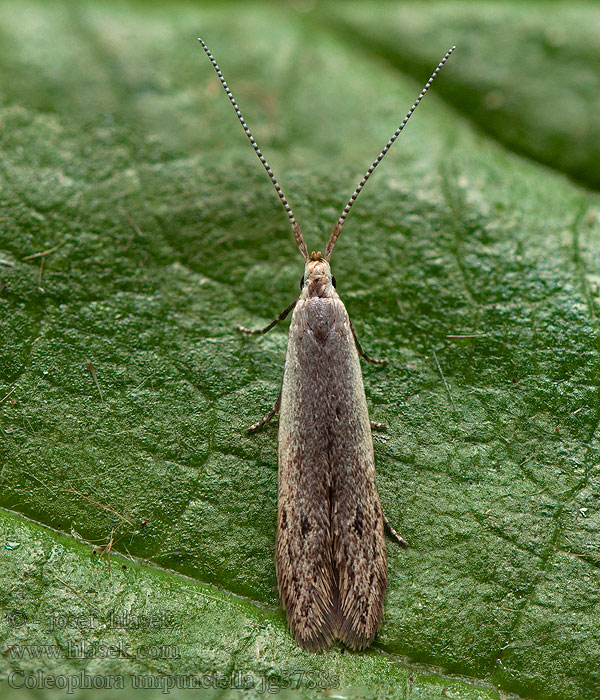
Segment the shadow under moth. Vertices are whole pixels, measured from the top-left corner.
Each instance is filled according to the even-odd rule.
[[[376,487],[371,428],[386,428],[369,420],[359,357],[380,365],[387,361],[373,359],[362,349],[330,271],[330,258],[348,213],[371,174],[392,146],[455,47],[449,48],[399,126],[356,187],[332,231],[324,253],[308,253],[303,234],[274,175],[252,135],[217,64],[205,43],[199,39],[219,78],[245,132],[273,184],[287,214],[295,241],[305,262],[300,295],[264,329],[252,330],[239,326],[243,333],[265,334],[293,310],[281,392],[272,411],[247,431],[252,432],[264,426],[279,410],[279,442],[278,513],[276,548],[276,569],[278,586],[292,634],[302,648],[318,651],[337,639],[354,649],[362,649],[371,643],[382,623],[384,595],[387,583],[385,526],[398,543],[406,547],[406,541],[392,528],[383,512]]]

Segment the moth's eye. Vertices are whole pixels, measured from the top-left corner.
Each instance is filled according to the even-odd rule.
[[[302,290],[304,286],[304,276],[302,276],[300,280],[300,290]]]
[[[336,287],[336,280],[334,276],[332,276],[332,284],[335,289]]]

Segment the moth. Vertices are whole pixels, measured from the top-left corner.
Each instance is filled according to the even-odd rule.
[[[199,39],[219,78],[243,128],[270,179],[287,214],[292,232],[305,263],[300,295],[267,326],[257,331],[238,326],[243,333],[265,334],[293,311],[281,390],[273,410],[246,431],[250,433],[264,426],[279,411],[279,436],[278,515],[276,545],[276,569],[278,586],[292,634],[302,648],[320,651],[336,639],[357,650],[370,645],[382,623],[387,577],[385,527],[402,547],[408,544],[392,527],[383,512],[376,486],[371,428],[386,428],[369,420],[359,357],[379,365],[388,361],[371,358],[361,346],[338,291],[329,265],[333,250],[349,211],[372,173],[394,143],[455,47],[449,48],[399,126],[356,187],[332,231],[324,252],[309,253],[300,227],[285,196],[246,123],[216,61],[203,40]]]

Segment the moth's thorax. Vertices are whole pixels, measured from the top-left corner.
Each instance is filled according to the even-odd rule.
[[[305,299],[313,297],[325,297],[325,298],[337,296],[333,285],[331,272],[329,263],[322,257],[320,253],[313,253],[311,258],[305,265],[304,284],[300,298]]]

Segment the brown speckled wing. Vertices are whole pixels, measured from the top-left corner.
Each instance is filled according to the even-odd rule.
[[[279,436],[279,504],[276,561],[279,589],[292,632],[301,646],[311,649],[321,649],[337,637],[353,648],[362,648],[371,642],[381,624],[387,575],[382,513],[376,488],[371,433],[359,361],[344,306],[337,295],[333,298],[312,298],[298,301],[292,321],[283,381]]]

